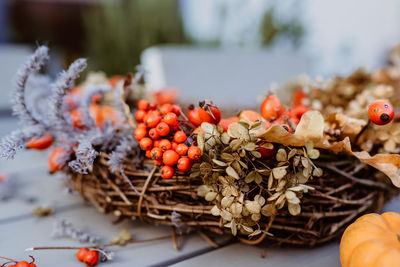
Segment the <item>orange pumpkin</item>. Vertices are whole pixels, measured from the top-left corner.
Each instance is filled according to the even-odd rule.
[[[386,212],[381,215],[373,213],[364,215],[358,219],[346,229],[342,237],[340,245],[340,258],[343,267],[396,267],[400,266],[400,214],[393,212]]]

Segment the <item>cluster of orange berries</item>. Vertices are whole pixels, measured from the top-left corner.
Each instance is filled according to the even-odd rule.
[[[76,256],[79,261],[83,262],[88,266],[94,266],[98,263],[99,259],[98,252],[95,250],[90,250],[87,248],[80,248],[77,253]]]
[[[158,107],[157,103],[149,103],[149,101],[143,99],[138,102],[138,109],[135,114],[138,125],[134,132],[135,138],[139,143],[142,150],[144,150],[147,158],[153,159],[156,165],[164,165],[160,170],[161,177],[164,179],[170,179],[175,173],[174,165],[179,171],[188,172],[191,168],[193,161],[199,160],[201,156],[201,149],[195,145],[182,128],[179,117],[182,113],[181,109],[178,105],[166,103]]]
[[[27,261],[17,261],[13,259],[8,258],[0,256],[0,258],[7,260],[9,261],[1,265],[1,267],[32,267],[36,267],[35,260],[33,256],[30,256],[32,260],[29,264]],[[12,263],[14,263],[10,265],[6,265],[9,264]]]
[[[295,91],[293,97],[293,101],[290,107],[284,107],[279,99],[275,94],[271,94],[266,97],[261,105],[260,110],[261,115],[267,122],[267,128],[272,124],[278,124],[285,128],[288,132],[292,133],[292,127],[297,125],[300,121],[302,115],[310,109],[303,104],[303,99],[306,99],[306,94],[302,91]]]

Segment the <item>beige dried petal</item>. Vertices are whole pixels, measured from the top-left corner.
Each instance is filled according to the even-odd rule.
[[[276,214],[277,210],[275,206],[276,205],[270,204],[265,205],[261,210],[261,213],[265,216],[270,217],[268,216],[272,216]]]
[[[216,192],[208,192],[207,194],[206,192],[205,199],[205,200],[210,201],[210,202],[214,200],[216,198],[217,194]]]
[[[293,162],[294,166],[296,166],[296,168],[299,164],[300,160],[300,156],[295,156]]]
[[[271,172],[268,179],[268,190],[271,190],[273,185],[274,180],[272,172]]]
[[[236,221],[232,221],[231,228],[232,235],[235,236],[237,235],[237,226],[235,222]]]
[[[278,192],[283,190],[287,183],[287,181],[283,179],[281,179],[278,184],[276,188],[277,193]]]
[[[280,179],[284,177],[287,173],[287,169],[286,171],[287,166],[282,166],[284,167],[279,167],[272,169],[272,172],[275,179]]]
[[[271,201],[275,200],[282,195],[282,192],[278,192],[276,193],[275,193],[270,197],[266,200]]]
[[[304,168],[309,168],[310,166],[308,158],[304,157],[301,157],[301,162]]]
[[[216,159],[213,159],[213,162],[219,166],[223,167],[227,166],[227,163],[224,162]]]
[[[262,156],[260,152],[256,151],[251,151],[251,153],[254,157],[259,158],[263,157]]]
[[[278,150],[276,154],[276,160],[282,162],[287,161],[287,153],[285,149],[282,148]]]
[[[255,213],[251,215],[251,219],[256,222],[260,220],[261,219],[261,215],[259,213]]]
[[[318,159],[320,155],[320,154],[319,150],[315,149],[312,149],[312,150],[308,152],[308,156],[312,159]]]
[[[320,168],[315,168],[313,171],[313,176],[317,177],[321,177],[323,174],[323,170]]]
[[[220,216],[226,221],[231,221],[232,219],[232,214],[226,210],[224,208],[222,211],[221,209]]]
[[[225,132],[223,134],[222,132],[221,139],[222,143],[226,145],[228,145],[230,140],[230,136]]]
[[[290,200],[298,197],[296,195],[293,191],[289,191],[289,190],[285,192],[286,199]]]
[[[296,204],[288,203],[288,210],[291,215],[295,216],[299,214],[300,214],[301,210],[301,208],[299,204]]]
[[[233,217],[238,218],[242,217],[241,216],[241,214],[243,210],[243,205],[237,202],[235,203],[234,203],[230,206],[230,210],[233,216]]]
[[[279,197],[276,201],[276,205],[278,205],[278,206],[286,201],[286,199],[285,194],[280,195]]]
[[[251,227],[243,225],[241,225],[242,229],[246,232],[249,233],[253,233],[254,231]]]
[[[256,201],[262,206],[265,204],[265,198],[260,195],[256,195],[254,199]]]
[[[198,187],[197,190],[197,194],[201,197],[205,197],[208,192],[210,192],[211,188],[208,188],[210,187],[206,185],[202,185]]]
[[[261,205],[257,202],[255,201],[251,201],[247,200],[246,202],[245,200],[245,206],[248,211],[253,214],[254,213],[259,213],[261,209]]]
[[[300,203],[300,199],[296,197],[291,199],[289,199],[291,200],[287,199],[288,201],[289,202],[287,203],[298,204]]]
[[[256,230],[252,233],[247,236],[251,237],[256,236],[262,233],[262,231],[258,229]]]
[[[201,129],[207,134],[211,134],[211,135],[215,133],[215,129],[216,130],[214,125],[206,122],[203,122],[201,125]]]
[[[244,147],[245,150],[250,151],[254,151],[256,148],[257,147],[255,143],[251,142],[249,143],[247,143]]]
[[[237,151],[241,146],[242,145],[242,141],[239,139],[235,139],[231,141],[229,145],[230,147],[233,151]]]
[[[288,160],[292,158],[292,157],[296,155],[297,151],[296,149],[291,149],[288,155]]]
[[[238,174],[235,170],[236,169],[233,169],[230,165],[228,168],[227,166],[226,172],[228,175],[236,179],[239,179],[240,178]]]
[[[211,210],[211,214],[214,216],[220,216],[220,214],[221,210],[215,205]]]
[[[221,205],[223,208],[227,208],[227,207],[231,206],[232,203],[234,199],[234,197],[230,196],[228,197],[223,197],[221,201]]]

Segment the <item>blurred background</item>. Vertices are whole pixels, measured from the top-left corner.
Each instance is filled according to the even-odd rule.
[[[205,98],[211,98],[221,105],[250,105],[256,102],[257,95],[269,89],[271,84],[304,73],[309,75],[327,77],[336,74],[347,74],[361,66],[370,69],[385,65],[387,52],[400,41],[400,2],[396,0],[377,0],[329,1],[307,0],[302,1],[252,0],[245,1],[235,0],[65,0],[0,0],[0,110],[9,110],[8,97],[12,77],[21,61],[39,44],[47,44],[52,50],[52,59],[47,70],[53,77],[76,57],[88,57],[90,71],[104,71],[108,76],[135,71],[136,65],[141,64],[146,68],[146,81],[154,91],[169,86],[180,88],[182,101],[195,101]]]

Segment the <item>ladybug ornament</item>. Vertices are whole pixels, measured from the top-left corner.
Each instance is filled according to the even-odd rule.
[[[391,122],[394,116],[394,109],[390,102],[385,100],[376,100],[369,106],[368,113],[369,117],[372,122],[378,125],[383,125],[387,124]]]

